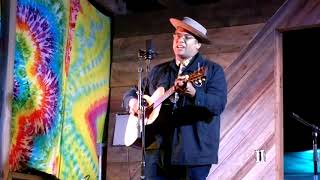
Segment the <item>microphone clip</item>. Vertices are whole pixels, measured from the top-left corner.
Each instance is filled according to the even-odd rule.
[[[140,58],[144,58],[146,60],[152,60],[156,55],[157,57],[158,53],[151,49],[145,50],[139,49],[138,56]]]

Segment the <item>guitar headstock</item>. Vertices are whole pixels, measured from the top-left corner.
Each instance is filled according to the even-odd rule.
[[[205,73],[207,69],[208,68],[202,67],[200,68],[196,71],[188,75],[188,81],[192,82],[195,86],[201,86],[204,81],[206,80]]]

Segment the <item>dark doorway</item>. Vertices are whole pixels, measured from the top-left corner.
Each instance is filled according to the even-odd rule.
[[[285,157],[284,162],[285,163],[284,168],[285,173],[313,173],[312,134],[312,129],[303,124],[291,116],[292,112],[298,115],[304,120],[319,127],[320,125],[320,65],[318,65],[320,62],[320,28],[307,28],[309,29],[287,31],[283,33],[283,98],[284,120],[284,153]],[[303,169],[293,169],[298,166]]]

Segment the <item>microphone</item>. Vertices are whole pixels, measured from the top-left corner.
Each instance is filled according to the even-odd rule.
[[[295,113],[293,112],[291,112],[290,116],[291,114],[291,118],[292,117],[300,122],[305,125],[312,128],[314,130],[320,132],[320,128],[315,125],[308,122],[303,119]]]
[[[151,60],[156,56],[159,54],[154,50],[155,48],[154,49],[154,44],[152,40],[153,39],[149,39],[147,40],[146,41],[146,49],[145,51],[140,49],[139,51],[139,55],[140,57],[144,57],[146,61],[147,60]]]

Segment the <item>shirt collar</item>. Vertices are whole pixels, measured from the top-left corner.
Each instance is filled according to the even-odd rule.
[[[185,68],[190,62],[192,58],[191,59],[185,60],[181,62],[181,61],[176,60],[176,65],[179,67],[181,63],[182,63]]]

